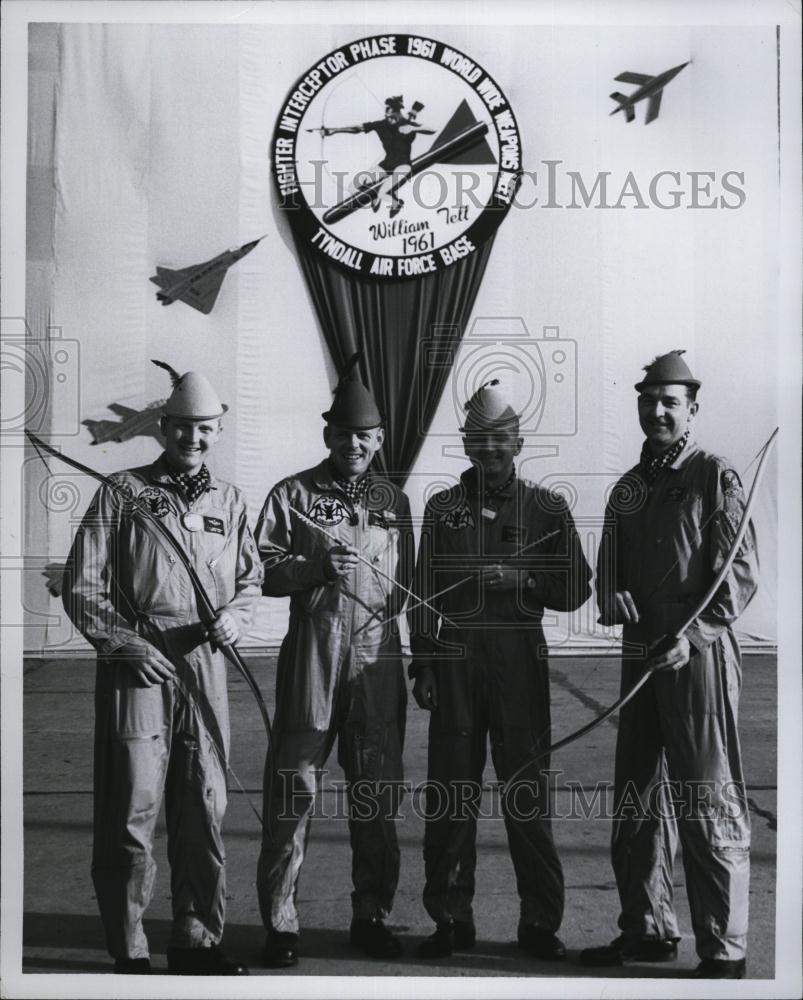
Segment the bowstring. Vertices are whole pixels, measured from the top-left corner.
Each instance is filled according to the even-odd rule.
[[[618,633],[611,636],[606,651],[597,654],[590,675],[593,677],[601,669],[603,660],[611,649],[621,641],[623,634],[623,627],[620,624]],[[753,466],[760,461],[773,442],[773,437],[770,437],[761,447],[744,469],[742,475],[745,478]],[[681,558],[677,557],[664,575],[652,589],[648,595],[648,599],[654,595],[668,576],[679,564]],[[720,502],[702,523],[700,528],[701,532],[723,508],[724,500]],[[522,772],[539,760],[540,751],[536,751],[520,768]],[[537,736],[535,740],[536,745],[551,731],[551,721]],[[608,717],[601,719],[605,722],[611,713],[609,706],[602,715]],[[518,776],[518,770],[513,775]]]

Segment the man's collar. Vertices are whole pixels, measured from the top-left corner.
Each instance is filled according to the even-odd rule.
[[[167,463],[164,451],[147,469],[147,475],[150,481],[177,486],[176,480]],[[209,489],[213,490],[217,489],[217,480],[207,466],[209,473]]]
[[[669,464],[668,468],[677,469],[684,465],[685,463],[697,449],[697,445],[691,433],[684,447],[672,463]]]
[[[313,480],[316,487],[321,490],[327,490],[342,489],[337,479],[336,473],[332,464],[331,460],[328,456],[320,462],[313,470]],[[370,467],[358,482],[367,477],[374,475]]]
[[[684,446],[674,460],[662,468],[676,470],[681,468],[698,448],[695,440],[691,433]],[[645,455],[648,461],[660,457],[660,455],[654,455],[649,447],[648,441],[646,439],[642,447],[642,452],[639,461],[639,466],[645,467]]]
[[[468,493],[476,495],[479,493],[479,477],[478,472],[475,466],[472,466],[461,474],[461,481]],[[516,488],[517,480],[516,470],[514,465],[513,472],[513,476],[503,489],[496,491],[491,491],[493,496],[508,497],[513,495]]]
[[[313,470],[313,480],[316,487],[321,490],[331,490],[335,488],[335,484],[328,456],[320,462]]]

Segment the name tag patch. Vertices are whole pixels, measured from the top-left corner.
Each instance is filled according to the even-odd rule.
[[[523,527],[518,527],[514,525],[508,525],[503,528],[502,533],[502,541],[519,545],[526,543],[527,537],[527,529]]]
[[[204,531],[208,533],[212,533],[221,535],[225,535],[225,527],[223,519],[210,516],[204,516],[203,519],[204,527]]]
[[[375,526],[389,530],[390,528],[395,526],[396,518],[395,511],[370,511],[368,517],[368,522],[369,526]]]

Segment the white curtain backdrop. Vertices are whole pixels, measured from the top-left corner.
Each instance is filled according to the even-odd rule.
[[[245,489],[254,522],[267,492],[279,478],[317,462],[323,453],[320,412],[327,408],[335,378],[271,187],[269,147],[275,116],[290,86],[316,59],[344,43],[374,32],[371,26],[43,25],[30,27],[27,319],[33,336],[60,335],[72,366],[66,383],[51,383],[47,431],[67,453],[105,472],[150,462],[160,450],[152,437],[95,446],[80,419],[113,419],[110,403],[139,408],[168,394],[167,378],[149,359],[207,373],[231,409],[213,464],[215,473]],[[468,53],[501,83],[519,120],[526,168],[538,174],[523,186],[522,199],[540,198],[537,207],[513,209],[500,228],[474,312],[475,321],[505,318],[511,335],[540,339],[543,327],[555,327],[576,354],[578,376],[560,400],[548,374],[550,351],[543,351],[548,413],[565,422],[576,411],[576,433],[528,435],[520,472],[547,485],[572,484],[575,513],[592,562],[606,486],[637,459],[641,442],[632,384],[655,354],[682,347],[703,385],[696,435],[705,448],[727,456],[741,475],[776,423],[778,158],[775,31],[768,28],[674,28],[482,27],[460,24],[424,32]],[[26,650],[52,652],[82,647],[40,575],[47,561],[62,561],[94,486],[56,466],[50,483],[33,460],[28,467]],[[148,279],[157,265],[186,267],[265,234],[262,244],[230,271],[209,317],[178,303],[162,308]],[[421,513],[428,486],[457,475],[465,465],[456,431],[465,368],[459,359],[408,487],[415,513]],[[615,203],[630,170],[644,195],[658,171],[675,171],[684,201],[678,209],[640,208],[628,197],[620,209],[545,207],[548,161],[556,161],[556,201],[570,203],[569,170],[579,173],[590,191],[598,171],[608,171],[609,199]],[[762,588],[738,627],[744,636],[767,643],[776,640],[777,468],[771,464],[756,515],[762,566]],[[645,128],[641,104],[633,125],[610,113],[614,77],[624,70],[655,73],[693,59],[666,91],[659,120]],[[721,175],[737,170],[746,199],[738,210],[690,208],[691,171],[714,172],[710,195],[722,195]],[[611,636],[597,628],[591,602],[571,627],[565,620],[549,633],[554,647],[610,648]],[[264,599],[249,644],[276,645],[284,632],[287,602]],[[464,359],[469,357],[482,322],[464,340]]]

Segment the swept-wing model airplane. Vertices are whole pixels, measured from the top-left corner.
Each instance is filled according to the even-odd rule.
[[[431,148],[411,161],[409,173],[395,184],[391,190],[395,191],[414,176],[436,163],[495,163],[493,152],[483,138],[489,131],[488,123],[476,121],[467,103],[463,101],[441,133],[435,140]],[[323,221],[328,224],[337,222],[359,209],[371,205],[386,178],[380,178],[326,211],[323,216]]]
[[[175,270],[157,266],[157,273],[149,279],[163,289],[155,294],[157,298],[163,305],[168,305],[177,300],[182,301],[205,314],[209,314],[213,307],[228,269],[235,263],[255,248],[264,236],[237,248],[228,250],[208,261],[191,267]]]
[[[162,443],[159,427],[159,421],[165,400],[161,399],[150,403],[141,412],[118,403],[111,404],[108,409],[123,419],[119,421],[99,420],[82,420],[83,425],[87,426],[94,439],[91,443],[95,445],[110,442],[124,442],[136,436],[151,436]]]
[[[620,105],[612,111],[611,115],[624,110],[628,124],[635,119],[634,105],[645,98],[650,98],[644,124],[648,124],[658,117],[664,87],[689,63],[687,62],[655,76],[651,76],[627,71],[615,77],[615,81],[638,85],[638,89],[628,96],[615,91],[609,96]]]

